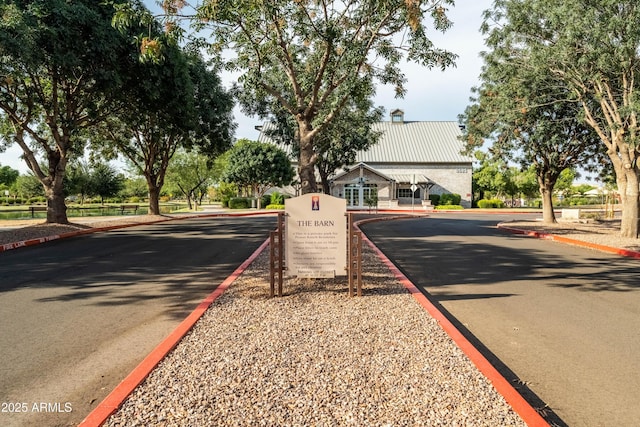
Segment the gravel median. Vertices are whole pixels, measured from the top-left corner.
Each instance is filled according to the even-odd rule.
[[[285,281],[285,297],[268,298],[268,253],[263,253],[256,260],[209,309],[193,329],[107,421],[107,426],[277,425],[281,426],[310,425],[428,425],[525,426],[524,422],[440,327],[391,275],[368,247],[364,252],[364,298],[347,297],[346,279],[289,279]]]

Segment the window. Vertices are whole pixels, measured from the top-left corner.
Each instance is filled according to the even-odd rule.
[[[420,190],[418,189],[414,192],[409,188],[399,188],[401,189],[397,189],[397,198],[409,198],[413,197],[415,199],[419,199],[420,197]]]
[[[362,189],[363,191],[363,196],[364,200],[371,198],[377,198],[377,184],[365,184]]]

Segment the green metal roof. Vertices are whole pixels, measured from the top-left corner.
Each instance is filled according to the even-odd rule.
[[[469,163],[473,161],[472,157],[459,154],[464,147],[464,143],[457,138],[462,134],[457,122],[451,121],[407,121],[399,123],[389,121],[376,123],[373,127],[377,131],[383,131],[379,142],[365,151],[358,152],[355,163],[361,162],[375,164],[385,163],[396,164],[451,163]],[[261,131],[259,138],[260,142],[273,142]],[[291,146],[280,146],[290,155]],[[262,129],[267,129],[273,125],[265,122]]]
[[[374,130],[383,132],[379,142],[367,150],[358,153],[356,162],[375,163],[471,163],[473,158],[460,154],[465,145],[458,139],[461,134],[461,130],[456,122],[450,121],[407,121],[400,123],[394,123],[390,122],[380,122],[374,125]]]

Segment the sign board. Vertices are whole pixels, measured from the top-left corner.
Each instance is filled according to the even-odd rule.
[[[287,275],[311,278],[319,278],[346,275],[346,200],[325,194],[312,193],[285,200],[286,227],[285,248]]]

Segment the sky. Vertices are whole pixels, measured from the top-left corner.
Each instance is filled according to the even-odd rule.
[[[379,86],[374,102],[376,106],[384,106],[387,116],[392,110],[399,109],[404,110],[406,121],[458,121],[458,115],[464,112],[471,95],[471,88],[479,84],[478,78],[483,63],[479,56],[480,52],[486,50],[483,37],[479,31],[482,20],[482,12],[492,6],[492,0],[456,0],[456,5],[449,9],[448,16],[454,22],[453,27],[443,34],[435,31],[430,36],[435,46],[449,50],[457,54],[456,66],[442,71],[435,69],[430,70],[412,63],[402,63],[403,70],[407,78],[407,93],[403,99],[396,99],[393,87]],[[254,127],[262,123],[258,117],[246,117],[237,106],[234,111],[235,119],[238,125],[235,138],[258,139],[258,133]],[[0,166],[9,166],[18,170],[23,174],[28,170],[26,164],[19,157],[23,151],[15,144],[0,155]],[[229,86],[233,83],[231,74],[221,74],[224,85]],[[144,0],[145,4],[152,5],[155,0]]]

